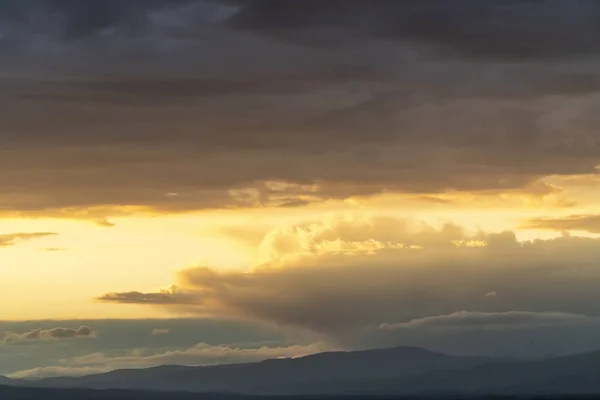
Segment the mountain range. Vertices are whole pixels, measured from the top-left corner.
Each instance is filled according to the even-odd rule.
[[[196,367],[176,366],[176,365],[134,370],[118,370],[107,373],[74,378],[54,378],[35,381],[12,380],[0,377],[0,385],[35,388],[73,388],[195,392],[210,393],[231,393],[249,395],[333,395],[366,394],[427,395],[444,394],[467,394],[471,395],[488,394],[508,395],[551,394],[600,394],[600,352],[533,360],[506,360],[481,357],[458,357],[411,347],[400,347],[385,349],[347,352],[330,352],[294,359],[277,359],[254,363]]]

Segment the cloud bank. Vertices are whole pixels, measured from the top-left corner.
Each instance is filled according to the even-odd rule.
[[[416,327],[427,331],[444,324],[504,327],[530,329],[551,326],[560,327],[571,321],[577,326],[588,317],[595,318],[600,315],[597,286],[600,282],[598,239],[566,236],[550,240],[519,242],[512,232],[494,233],[468,232],[455,225],[433,227],[389,218],[367,219],[340,218],[323,222],[276,230],[267,235],[262,245],[267,261],[250,271],[218,271],[204,266],[181,271],[166,302],[162,297],[150,303],[179,312],[201,315],[226,315],[307,330],[326,337],[334,344],[352,347],[403,344],[403,336],[392,337],[402,329],[388,329],[386,335],[378,329],[380,325],[399,328]],[[103,302],[149,304],[146,293],[107,293],[98,299]]]
[[[77,329],[69,328],[35,329],[24,333],[19,333],[7,332],[1,342],[3,344],[29,343],[39,341],[69,340],[74,339],[84,339],[95,338],[96,336],[95,332],[90,328],[86,326],[81,326]]]
[[[89,0],[84,7],[71,0],[5,1],[0,20],[2,64],[0,71],[0,128],[5,145],[0,152],[0,183],[5,190],[0,209],[13,214],[66,216],[105,221],[104,217],[148,209],[175,212],[214,208],[265,207],[298,207],[330,200],[387,193],[432,194],[449,191],[517,190],[546,175],[596,174],[600,159],[597,112],[600,82],[597,63],[599,6],[593,1],[459,1],[421,0],[372,2],[365,0],[242,1],[162,0],[124,2]]]
[[[402,323],[384,323],[379,326],[379,330],[390,331],[408,329],[423,329],[447,331],[448,330],[457,331],[476,330],[480,329],[487,330],[519,329],[537,327],[544,327],[548,326],[552,327],[559,326],[563,324],[570,325],[581,325],[595,323],[599,322],[597,318],[591,318],[581,315],[563,313],[541,312],[543,313],[527,312],[509,312],[493,313],[471,312],[462,311],[453,314],[422,318]]]
[[[111,371],[116,369],[131,368],[145,368],[163,365],[182,365],[191,366],[257,362],[267,359],[300,357],[328,350],[325,345],[317,343],[312,345],[302,346],[298,345],[286,347],[235,348],[226,346],[212,346],[205,344],[199,344],[191,348],[183,350],[175,350],[149,355],[140,354],[140,351],[133,351],[126,355],[113,357],[100,353],[91,354],[71,359],[61,360],[66,366],[53,366],[36,368],[12,373],[9,377],[17,379],[36,379],[61,376],[80,376]]]

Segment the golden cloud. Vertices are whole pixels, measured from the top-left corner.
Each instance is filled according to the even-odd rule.
[[[469,233],[454,225],[445,225],[437,228],[390,218],[356,219],[341,219],[278,229],[267,234],[261,246],[267,261],[249,271],[225,272],[205,267],[198,267],[182,271],[177,277],[177,289],[169,293],[112,293],[98,298],[103,302],[157,304],[175,311],[203,315],[224,315],[255,319],[281,325],[307,329],[343,340],[390,321],[406,321],[468,310],[482,312],[507,312],[525,310],[536,312],[557,312],[595,315],[600,313],[600,296],[596,288],[600,283],[600,240],[566,236],[551,240],[519,242],[512,232],[494,233]]]

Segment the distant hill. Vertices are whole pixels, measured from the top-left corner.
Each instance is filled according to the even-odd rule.
[[[209,392],[231,392],[249,394],[296,394],[333,393],[348,386],[353,387],[355,382],[398,378],[412,376],[440,369],[449,371],[474,367],[492,361],[486,358],[472,357],[456,357],[412,347],[401,347],[387,349],[347,352],[330,352],[294,359],[279,359],[247,364],[235,364],[201,367],[165,366],[139,370],[121,370],[78,378],[63,378],[47,379],[33,383],[37,386],[52,387],[82,387],[98,389],[134,389]]]
[[[6,377],[0,375],[0,385],[9,385],[14,382],[10,379]]]
[[[460,371],[434,371],[411,377],[378,383],[383,392],[406,393],[425,393],[434,391],[444,393],[460,393],[535,394],[600,394],[600,351],[569,356],[529,361],[491,363]]]
[[[399,347],[387,349],[347,352],[330,352],[294,359],[281,359],[245,364],[236,364],[202,367],[164,366],[146,369],[130,370],[119,370],[108,373],[77,378],[57,378],[26,382],[28,386],[52,388],[75,388],[217,393],[234,393],[250,395],[333,395],[368,394],[379,395],[432,396],[460,394],[473,396],[490,395],[527,395],[542,394],[569,395],[600,394],[600,352],[588,353],[570,356],[524,361],[506,361],[475,357],[456,357],[412,347]],[[22,381],[11,381],[13,385],[23,385]]]

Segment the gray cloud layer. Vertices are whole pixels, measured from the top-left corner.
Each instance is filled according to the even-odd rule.
[[[352,41],[367,37],[372,37],[429,44],[455,51],[466,57],[486,57],[526,59],[575,56],[595,54],[600,50],[600,43],[597,39],[599,31],[597,23],[600,18],[600,8],[594,0],[580,2],[527,0],[511,1],[494,1],[458,0],[451,3],[443,0],[412,0],[400,2],[385,0],[374,4],[365,0],[306,0],[301,2],[274,0],[260,1],[242,0],[243,8],[232,20],[234,27],[282,36],[295,31],[294,38],[303,39],[303,30],[318,29],[325,31],[338,29],[347,34],[335,36],[340,41]]]
[[[9,376],[18,379],[35,379],[60,376],[80,376],[105,372],[117,369],[128,368],[145,368],[162,365],[189,365],[193,366],[256,362],[268,359],[283,357],[295,357],[304,356],[327,350],[326,346],[320,343],[305,346],[297,345],[282,347],[239,348],[224,346],[210,346],[202,343],[187,349],[175,350],[149,355],[144,355],[134,352],[122,356],[112,357],[102,353],[97,353],[75,358],[63,360],[63,365],[36,368],[15,372]]]
[[[425,328],[429,329],[447,331],[460,331],[488,329],[498,330],[509,329],[521,329],[525,328],[564,325],[581,325],[600,322],[597,319],[575,314],[544,312],[540,313],[530,312],[503,312],[495,313],[467,312],[463,311],[447,315],[429,317],[417,319],[402,323],[385,323],[380,325],[379,329],[388,331],[408,329],[421,329]]]
[[[300,356],[325,350],[329,348],[313,336],[305,337],[292,332],[284,335],[285,331],[255,321],[211,318],[207,319],[189,319],[149,320],[35,321],[0,321],[0,331],[23,332],[5,337],[6,345],[0,347],[0,375],[27,378],[37,378],[50,376],[81,375],[96,373],[122,368],[144,368],[163,364],[206,365],[225,363],[258,361],[267,358]],[[65,340],[69,338],[81,337],[88,332],[85,327],[96,334],[93,340]],[[58,329],[54,326],[75,326],[82,325],[80,329]],[[26,342],[28,346],[8,345]]]
[[[212,363],[217,363],[218,348],[240,349],[285,348],[297,345],[306,346],[317,341],[313,336],[305,338],[292,332],[284,336],[285,331],[252,321],[214,318],[208,319],[185,319],[179,318],[167,320],[90,320],[46,321],[0,321],[0,332],[12,332],[22,340],[25,333],[43,331],[54,331],[55,327],[69,327],[88,326],[96,335],[93,340],[32,340],[13,342],[9,345],[0,345],[0,374],[5,376],[16,372],[48,367],[60,367],[63,371],[74,367],[80,375],[84,368],[100,368],[104,371],[111,368],[147,366],[153,361],[144,357],[169,353],[175,357],[178,351],[184,352],[196,348],[199,343],[204,343],[202,351],[197,351],[195,359],[191,354],[187,362],[196,364],[211,363],[210,355],[214,355]],[[157,328],[169,330],[169,334],[153,335],[152,331]],[[230,352],[231,358],[222,358],[222,362],[235,361],[236,352]],[[177,361],[173,358],[169,361],[165,357],[164,362],[185,362],[182,357]],[[153,365],[160,364],[157,356]],[[135,358],[141,358],[136,365]],[[44,368],[45,374],[50,372]],[[95,357],[88,357],[91,353]]]
[[[554,0],[541,2],[537,0],[503,1],[499,0],[482,3],[475,0],[456,0],[451,3],[441,0],[409,0],[401,3],[385,0],[375,4],[366,0],[304,0],[300,2],[281,0],[144,0],[132,0],[125,3],[115,0],[90,0],[84,5],[74,0],[28,0],[5,2],[2,7],[4,23],[20,24],[43,31],[52,31],[65,40],[80,40],[100,35],[111,29],[120,29],[130,34],[147,34],[156,15],[164,15],[182,8],[196,11],[192,18],[179,24],[179,33],[198,34],[193,22],[222,21],[234,29],[262,33],[300,40],[337,38],[336,44],[368,38],[384,38],[396,41],[409,41],[453,48],[468,56],[478,57],[539,58],[595,54],[600,50],[598,21],[600,17],[600,7],[592,0],[573,2]],[[32,17],[50,14],[61,23],[32,27]]]
[[[1,344],[25,343],[38,341],[61,340],[92,338],[96,336],[95,332],[90,328],[86,326],[81,326],[75,329],[71,328],[34,329],[28,332],[20,333],[7,332],[2,340]]]
[[[292,1],[92,1],[83,6],[76,1],[59,0],[17,1],[3,2],[0,81],[0,136],[6,145],[0,150],[1,209],[16,213],[74,215],[100,219],[115,205],[139,205],[174,211],[211,207],[298,206],[329,199],[386,192],[428,192],[516,188],[544,175],[592,173],[599,160],[598,113],[600,79],[596,58],[599,5],[591,1],[556,1],[484,2],[316,0]],[[268,181],[287,181],[299,184],[280,192],[269,188]],[[100,209],[81,214],[80,209],[93,206]]]

